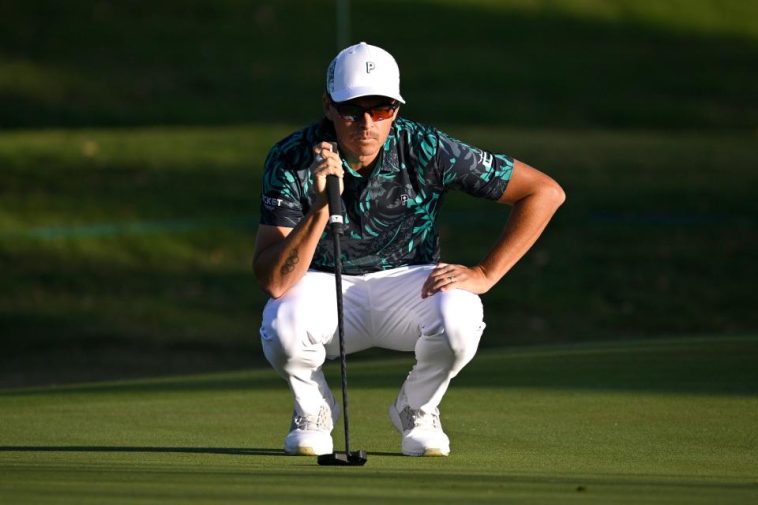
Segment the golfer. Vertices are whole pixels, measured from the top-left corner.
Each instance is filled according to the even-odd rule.
[[[274,145],[266,159],[262,186],[261,219],[256,238],[253,266],[257,280],[270,298],[264,309],[260,332],[264,353],[271,365],[288,383],[294,398],[294,413],[283,445],[287,454],[318,455],[333,452],[331,431],[340,412],[321,369],[326,359],[339,357],[333,247],[327,228],[329,216],[325,187],[328,174],[339,178],[345,228],[342,244],[345,349],[348,354],[375,347],[415,353],[415,362],[388,413],[391,421],[401,435],[401,453],[412,456],[447,456],[451,447],[440,420],[439,406],[452,380],[474,356],[485,326],[480,295],[494,287],[535,242],[565,197],[561,187],[547,175],[504,154],[494,154],[458,141],[435,128],[400,117],[401,97],[398,64],[386,50],[362,42],[342,50],[328,66],[322,120],[294,133]],[[513,206],[502,233],[479,263],[471,266],[441,262],[437,219],[447,191],[462,191],[472,196]],[[489,219],[498,219],[499,212],[494,208]]]

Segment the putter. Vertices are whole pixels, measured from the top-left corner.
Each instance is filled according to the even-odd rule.
[[[342,266],[341,261],[340,236],[343,232],[343,219],[341,211],[341,204],[339,190],[339,181],[337,177],[330,174],[327,178],[327,191],[330,217],[329,222],[332,231],[334,246],[336,293],[337,299],[338,330],[340,357],[341,381],[345,443],[345,453],[336,452],[329,454],[318,455],[317,461],[319,465],[328,466],[363,466],[367,460],[366,450],[350,451],[348,400],[346,360],[344,341],[342,292],[341,274]]]

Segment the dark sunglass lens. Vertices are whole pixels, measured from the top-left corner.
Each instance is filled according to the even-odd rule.
[[[337,104],[337,110],[340,115],[347,120],[355,120],[363,115],[364,109],[359,106],[350,104]]]

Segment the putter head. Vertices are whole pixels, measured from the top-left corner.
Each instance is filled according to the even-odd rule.
[[[324,466],[363,466],[367,461],[367,454],[365,450],[360,450],[356,451],[352,451],[349,453],[341,452],[319,455],[317,459],[318,464]]]

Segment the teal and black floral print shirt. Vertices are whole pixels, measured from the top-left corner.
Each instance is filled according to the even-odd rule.
[[[356,275],[408,265],[433,264],[439,263],[440,253],[437,219],[445,192],[449,190],[461,190],[476,197],[497,200],[502,196],[512,173],[513,159],[505,154],[492,154],[454,139],[437,129],[399,117],[394,123],[371,175],[365,178],[351,169],[343,158],[345,188],[342,196],[345,224],[345,234],[341,241],[343,274]],[[309,168],[314,159],[313,146],[322,141],[337,141],[332,124],[325,120],[292,134],[275,145],[265,161],[261,207],[261,224],[293,228],[309,209],[313,200],[313,183]],[[321,237],[310,268],[329,272],[334,270],[333,244],[326,231]]]

